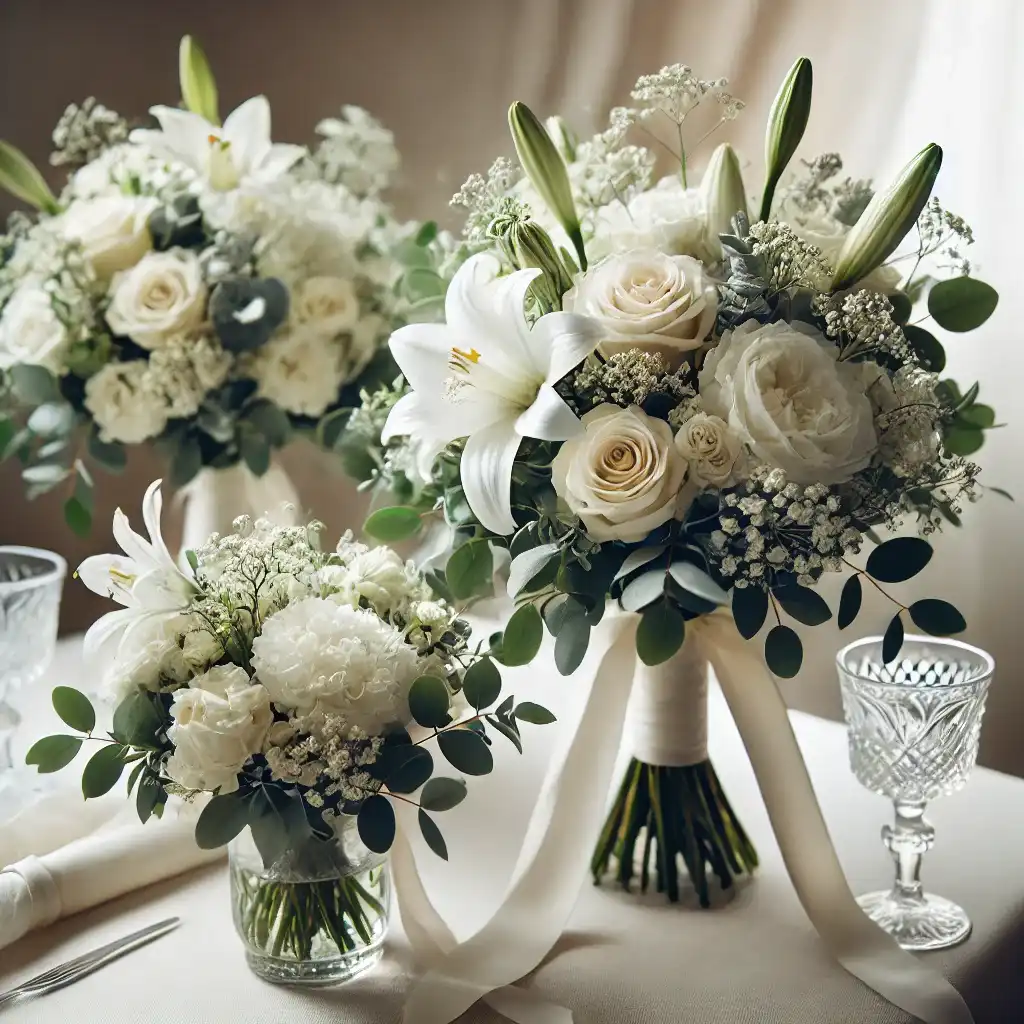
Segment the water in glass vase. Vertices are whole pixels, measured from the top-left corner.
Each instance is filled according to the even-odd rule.
[[[390,882],[386,857],[368,851],[358,839],[353,818],[338,827],[335,843],[317,843],[286,853],[267,869],[247,829],[228,846],[232,908],[235,927],[245,946],[248,965],[260,977],[275,983],[327,985],[348,981],[373,967],[382,956],[390,906]]]

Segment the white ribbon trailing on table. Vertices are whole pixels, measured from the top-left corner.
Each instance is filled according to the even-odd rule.
[[[587,870],[593,839],[599,832],[621,739],[636,665],[635,634],[639,616],[609,611],[594,643],[604,645],[576,727],[565,731],[547,772],[506,897],[486,924],[465,942],[458,943],[426,894],[404,831],[407,812],[403,808],[392,861],[395,888],[406,934],[425,972],[412,983],[406,1002],[402,1024],[449,1024],[481,998],[518,1024],[570,1024],[572,1014],[513,984],[535,969],[551,951],[567,923]],[[889,1001],[928,1024],[973,1024],[972,1014],[957,990],[936,970],[915,959],[865,916],[851,893],[829,835],[782,698],[757,651],[739,636],[727,611],[688,621],[686,642],[713,665],[750,759],[786,866],[802,906],[831,953],[843,967]]]

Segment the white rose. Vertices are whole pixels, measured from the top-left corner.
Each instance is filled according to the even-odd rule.
[[[390,548],[380,546],[356,555],[345,568],[341,584],[341,593],[355,605],[361,597],[377,608],[384,609],[395,607],[408,599],[412,587],[405,562]]]
[[[650,417],[637,407],[623,408],[605,403],[583,416],[584,433],[564,443],[552,463],[552,479],[556,492],[582,520],[590,537],[599,542],[617,540],[632,542],[643,540],[650,532],[675,516],[680,504],[680,492],[687,473],[687,464],[674,447],[671,428],[666,422]]]
[[[80,244],[86,258],[99,279],[109,279],[115,272],[126,270],[136,264],[152,247],[152,239],[148,227],[148,217],[158,203],[154,198],[131,196],[120,194],[73,202],[61,217],[61,228],[65,237]]]
[[[161,434],[167,423],[167,412],[164,404],[155,399],[148,385],[149,366],[146,360],[134,360],[126,362],[109,363],[88,379],[85,385],[85,406],[98,425],[101,441],[136,444]]]
[[[206,292],[197,255],[189,250],[175,250],[148,253],[131,269],[115,275],[111,285],[111,302],[106,314],[107,322],[116,334],[127,336],[144,348],[154,349],[168,336],[186,332],[198,326],[205,314]]]
[[[699,189],[684,189],[678,175],[671,175],[660,180],[655,187],[634,196],[626,206],[616,201],[598,211],[594,227],[594,234],[587,244],[588,254],[593,261],[609,254],[635,248],[651,248],[673,255],[687,255],[707,263],[721,260],[721,248],[718,240],[707,232],[704,200]]]
[[[207,629],[202,627],[196,627],[183,634],[181,654],[184,661],[192,670],[204,671],[213,663],[221,659],[225,655],[223,644]]]
[[[698,378],[704,411],[724,419],[760,461],[782,470],[793,483],[842,483],[868,465],[877,446],[871,403],[866,395],[864,375],[856,365],[837,362],[837,349],[816,332],[800,330],[783,321],[765,325],[749,320],[726,334],[708,355]]]
[[[269,695],[262,685],[252,682],[244,669],[234,665],[215,667],[194,679],[189,687],[175,691],[170,713],[174,723],[168,728],[168,736],[175,748],[166,765],[167,776],[187,790],[234,792],[238,787],[237,776],[249,757],[261,750],[273,719]]]
[[[831,268],[835,268],[840,251],[850,227],[830,214],[818,211],[813,213],[792,213],[786,216],[786,221],[796,234],[807,242],[819,248]],[[854,285],[854,290],[863,288],[888,295],[898,290],[902,275],[896,267],[883,265],[875,269]]]
[[[45,367],[55,373],[60,373],[63,368],[63,359],[70,340],[66,329],[55,313],[48,294],[37,282],[26,281],[14,293],[4,308],[0,323],[0,368],[8,368],[17,364],[31,364]]]
[[[258,394],[270,400],[283,410],[298,415],[319,417],[336,398],[343,378],[340,367],[341,353],[338,342],[316,329],[298,327],[278,333],[256,352],[252,371],[259,385]]]
[[[333,336],[353,329],[359,319],[359,301],[353,283],[347,278],[324,276],[317,276],[305,280],[296,287],[292,296],[292,313],[297,323],[315,326],[326,334]]]
[[[577,278],[575,286],[563,297],[563,309],[596,319],[606,333],[600,349],[606,355],[637,348],[662,354],[674,370],[681,364],[684,353],[699,348],[713,328],[717,310],[717,290],[701,263],[689,256],[669,256],[655,250],[636,250],[608,257]]]
[[[713,488],[721,488],[735,482],[741,471],[744,459],[743,444],[722,418],[699,411],[683,423],[675,437],[676,450],[689,463],[692,479]]]

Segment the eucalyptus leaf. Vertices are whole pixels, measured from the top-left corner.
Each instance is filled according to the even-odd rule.
[[[166,799],[166,793],[161,785],[157,776],[147,772],[141,779],[136,795],[136,812],[141,823],[145,824],[154,813],[162,800]]]
[[[82,791],[86,799],[99,797],[110,791],[120,778],[125,766],[124,759],[126,748],[117,742],[101,747],[86,764],[82,778]]]
[[[659,568],[648,572],[629,583],[624,589],[620,599],[623,608],[628,611],[638,611],[663,597],[667,577],[665,571]]]
[[[102,442],[96,433],[90,433],[87,444],[88,451],[91,458],[108,472],[115,474],[119,474],[124,471],[127,461],[126,453],[123,445],[117,442]]]
[[[643,612],[636,634],[636,647],[638,656],[643,663],[650,666],[661,664],[669,660],[682,646],[685,633],[685,623],[682,615],[667,599],[650,606]]]
[[[269,443],[263,435],[248,429],[241,429],[239,433],[239,451],[246,466],[254,476],[261,477],[268,471],[270,465],[271,451]]]
[[[393,793],[406,794],[414,792],[427,782],[433,772],[433,757],[422,745],[409,745],[402,747],[394,748],[395,759],[398,763],[391,768],[384,781],[388,789]]]
[[[111,730],[113,737],[120,743],[137,748],[156,748],[158,744],[157,736],[164,723],[164,719],[157,707],[158,698],[145,691],[135,691],[121,701],[114,712]]]
[[[514,557],[509,567],[509,575],[507,587],[508,595],[514,599],[541,571],[550,561],[558,555],[560,549],[557,544],[545,544],[529,549]]]
[[[946,636],[962,632],[967,628],[966,620],[956,607],[942,599],[920,599],[909,606],[909,613],[914,623],[927,634],[938,636]]]
[[[897,612],[891,620],[883,636],[882,651],[883,663],[888,664],[897,658],[903,645],[905,633],[901,617],[901,613]]]
[[[464,780],[445,777],[435,777],[426,782],[420,795],[420,806],[426,810],[437,813],[452,809],[463,801],[467,794],[467,786]]]
[[[892,317],[895,322],[901,325],[906,325],[912,312],[913,304],[909,296],[902,292],[893,292],[887,296],[893,307]]]
[[[291,434],[291,423],[287,414],[270,400],[258,400],[250,405],[245,411],[243,417],[244,421],[252,425],[266,440],[271,447],[276,448],[284,446],[287,442]]]
[[[68,477],[71,471],[68,467],[53,463],[42,463],[25,467],[22,471],[22,478],[26,483],[51,487],[60,483]]]
[[[34,406],[60,401],[60,393],[57,381],[53,374],[45,367],[32,364],[15,364],[8,371],[15,396],[24,404]]]
[[[995,425],[996,417],[995,410],[990,406],[983,404],[974,404],[958,412],[957,420],[972,427],[983,429],[992,429]]]
[[[925,369],[937,373],[942,371],[946,364],[946,357],[944,349],[940,342],[928,331],[918,326],[908,324],[903,326],[903,331],[908,343]]]
[[[463,600],[490,589],[493,572],[493,558],[488,540],[484,538],[479,538],[467,542],[454,550],[448,561],[445,570],[447,583],[457,601]]]
[[[169,472],[170,482],[173,488],[179,489],[192,480],[202,468],[203,462],[201,449],[197,438],[192,435],[186,435],[180,439],[172,457]]]
[[[417,678],[410,687],[409,698],[410,714],[418,724],[426,728],[439,728],[446,724],[449,718],[450,700],[450,692],[444,680],[436,676],[425,675]]]
[[[57,686],[52,692],[51,698],[54,709],[63,722],[70,727],[80,732],[88,734],[92,732],[96,724],[96,715],[94,707],[88,697],[80,691],[74,688],[66,686]]]
[[[721,587],[704,571],[692,562],[676,561],[669,566],[669,573],[678,585],[684,590],[706,601],[718,606],[728,605],[729,599],[727,592]]]
[[[419,533],[423,527],[423,520],[421,515],[416,509],[405,506],[394,506],[377,510],[368,517],[362,529],[370,536],[386,543],[392,543],[406,539]]]
[[[764,624],[768,611],[769,601],[767,592],[757,586],[749,586],[744,588],[733,588],[732,607],[733,617],[739,632],[746,639],[751,639],[758,633]]]
[[[497,699],[500,694],[502,682],[500,673],[492,659],[485,657],[473,663],[466,671],[462,683],[462,692],[469,704],[478,711],[491,706]]]
[[[499,717],[495,714],[490,714],[486,716],[486,721],[491,725],[494,730],[498,732],[514,745],[518,752],[522,755],[523,751],[522,742],[518,732],[518,727],[513,719]]]
[[[541,725],[551,724],[557,721],[556,716],[546,708],[533,702],[524,701],[516,705],[513,712],[514,717],[519,720],[530,724]]]
[[[81,748],[83,741],[81,737],[66,735],[51,735],[35,742],[26,754],[26,764],[36,766],[39,774],[50,774],[67,766],[75,757]]]
[[[73,408],[70,404],[61,402],[48,402],[35,408],[29,416],[27,422],[28,428],[37,436],[46,438],[65,437],[70,434],[75,425],[75,413]]]
[[[543,638],[543,622],[539,611],[534,604],[525,604],[514,613],[503,631],[501,645],[501,662],[509,667],[529,664],[539,651]]]
[[[970,426],[960,426],[955,423],[945,429],[943,436],[944,446],[950,454],[966,457],[976,453],[984,444],[984,434],[981,428]]]
[[[798,673],[802,663],[803,653],[802,643],[797,633],[786,625],[777,625],[769,631],[765,641],[765,656],[769,669],[776,675],[782,678],[791,678]]]
[[[418,821],[421,832],[429,848],[438,856],[445,861],[449,859],[446,845],[443,836],[435,822],[421,807],[418,813]]]
[[[831,619],[832,613],[824,599],[815,590],[798,584],[776,587],[772,593],[787,613],[801,623],[811,626],[821,625]]]
[[[856,618],[861,608],[863,592],[859,574],[854,574],[845,582],[841,595],[837,621],[838,628],[842,630],[848,627]]]
[[[982,281],[968,276],[958,276],[935,284],[928,295],[928,311],[941,328],[954,332],[966,332],[981,326],[994,312],[998,303],[998,294],[994,288]]]
[[[589,644],[591,626],[587,619],[585,609],[577,602],[566,602],[566,607],[579,610],[566,611],[556,636],[554,655],[556,666],[560,674],[567,676],[572,674],[583,661]]]
[[[248,803],[250,831],[265,866],[268,870],[290,849],[299,849],[313,834],[302,806],[302,800],[296,790],[286,791],[275,785],[264,784],[255,789]]]
[[[660,557],[668,549],[664,544],[659,546],[638,548],[629,553],[613,577],[613,582],[626,577],[644,565]]]
[[[455,769],[467,775],[477,776],[487,774],[493,770],[493,757],[488,746],[478,733],[467,728],[458,727],[443,731],[438,736],[438,744],[442,754]]]
[[[912,578],[925,568],[932,556],[933,550],[930,544],[920,537],[897,537],[883,543],[871,551],[866,563],[866,569],[869,575],[880,582],[893,583],[902,582]]]

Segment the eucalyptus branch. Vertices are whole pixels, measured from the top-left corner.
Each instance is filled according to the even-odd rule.
[[[898,607],[900,612],[905,611],[909,608],[896,599],[878,584],[876,580],[868,574],[865,570],[861,569],[844,557],[841,559],[846,565],[855,570],[855,573],[865,578],[884,597]]]

